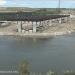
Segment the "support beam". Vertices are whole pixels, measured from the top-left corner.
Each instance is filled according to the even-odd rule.
[[[52,20],[49,20],[49,26],[53,25],[52,24]]]
[[[71,22],[71,19],[69,15],[67,18],[67,22]]]
[[[33,26],[33,33],[36,33],[36,30],[37,22],[32,22]]]
[[[37,23],[37,27],[39,28],[40,24],[39,20]]]
[[[18,32],[21,32],[22,30],[22,21],[19,21],[18,26]]]
[[[21,31],[22,29],[22,25],[23,25],[21,20]]]
[[[44,24],[45,29],[47,29],[47,21],[45,19]]]
[[[44,30],[44,21],[42,21],[42,26]]]
[[[45,21],[43,21],[43,27],[45,30]]]
[[[59,18],[59,23],[62,23],[62,18]]]
[[[41,26],[43,26],[43,21],[41,21]]]
[[[18,25],[18,20],[17,23]]]
[[[45,23],[46,24],[46,28],[48,28],[49,24],[49,20],[46,20]]]
[[[41,22],[41,31],[45,30],[44,29],[43,23],[44,24],[42,20]]]

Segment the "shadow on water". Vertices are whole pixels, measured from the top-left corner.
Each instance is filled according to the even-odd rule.
[[[30,41],[35,42],[42,41],[42,42],[46,41],[50,41],[50,40],[54,39],[54,37],[44,38],[30,38],[26,37],[28,38],[24,37],[14,37],[16,40],[25,42],[26,41]]]

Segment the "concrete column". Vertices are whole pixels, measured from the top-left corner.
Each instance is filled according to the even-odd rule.
[[[47,26],[47,20],[45,22],[46,24],[46,28]]]
[[[19,21],[18,26],[18,32],[21,32],[22,30],[22,21]]]
[[[52,20],[49,20],[49,26],[53,25],[52,24]]]
[[[62,23],[62,18],[59,18],[59,23]]]
[[[37,27],[39,28],[40,24],[39,20],[37,23]]]
[[[40,26],[42,26],[42,21],[40,21]]]
[[[44,25],[42,27],[44,31],[45,28],[45,21],[42,21],[42,25]]]
[[[23,25],[21,20],[21,31],[22,29],[22,25]]]
[[[27,32],[28,30],[28,21],[25,21],[25,26],[24,28]]]
[[[48,20],[46,20],[46,27],[48,27]]]
[[[44,29],[44,21],[41,21],[41,31],[45,30]]]
[[[41,21],[41,24],[44,29],[45,23],[45,21]]]
[[[45,19],[44,24],[45,30],[47,27],[47,21]]]
[[[42,25],[44,28],[44,21],[42,21]]]
[[[46,26],[47,24],[45,19],[44,24],[45,30],[46,28]]]
[[[41,25],[43,26],[43,21],[41,21]]]
[[[36,33],[36,30],[37,22],[33,22],[32,25],[33,23],[33,33]]]
[[[17,23],[18,25],[18,20]]]
[[[67,18],[67,22],[71,22],[71,19],[69,15]]]
[[[30,21],[29,23],[29,27],[32,31],[32,21]]]
[[[56,18],[56,22],[57,24],[59,20],[57,19],[59,18]]]
[[[33,31],[32,21],[29,21],[28,27],[29,29],[29,33],[32,33]]]
[[[49,20],[47,20],[47,25],[49,28]]]
[[[43,22],[45,23],[44,27],[46,30],[49,26],[49,22],[50,21],[46,20]]]

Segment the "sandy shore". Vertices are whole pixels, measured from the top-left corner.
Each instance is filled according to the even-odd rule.
[[[22,33],[18,33],[14,32],[16,33],[8,32],[0,32],[0,35],[3,36],[22,36],[20,37],[24,36],[22,37],[35,38],[45,38],[54,37],[60,35],[71,34],[69,33],[75,32],[75,31],[71,30],[73,31],[69,31],[65,32],[66,31],[61,32],[57,32],[47,33],[48,32],[44,33],[24,33],[26,34]]]
[[[16,25],[12,23],[13,24],[6,26],[8,27],[4,27],[0,28],[0,35],[4,35],[2,36],[6,35],[13,36],[21,36],[33,38],[48,38],[52,36],[62,35],[67,34],[71,34],[69,33],[75,32],[75,19],[73,19],[69,22],[60,24],[56,24],[52,26],[51,26],[46,30],[42,31],[44,32],[30,33],[19,33],[14,31],[16,27]]]

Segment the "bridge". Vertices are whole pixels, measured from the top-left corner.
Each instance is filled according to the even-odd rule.
[[[27,31],[30,32],[36,33],[39,29],[43,29],[44,30],[53,25],[53,23],[59,23],[68,22],[70,18],[70,15],[55,15],[57,14],[53,15],[32,15],[32,13],[22,12],[13,12],[15,13],[11,12],[12,13],[8,12],[10,13],[0,13],[0,22],[3,21],[1,22],[5,21],[3,22],[8,21],[16,21],[17,29],[17,31],[21,33],[22,31],[23,33]]]

